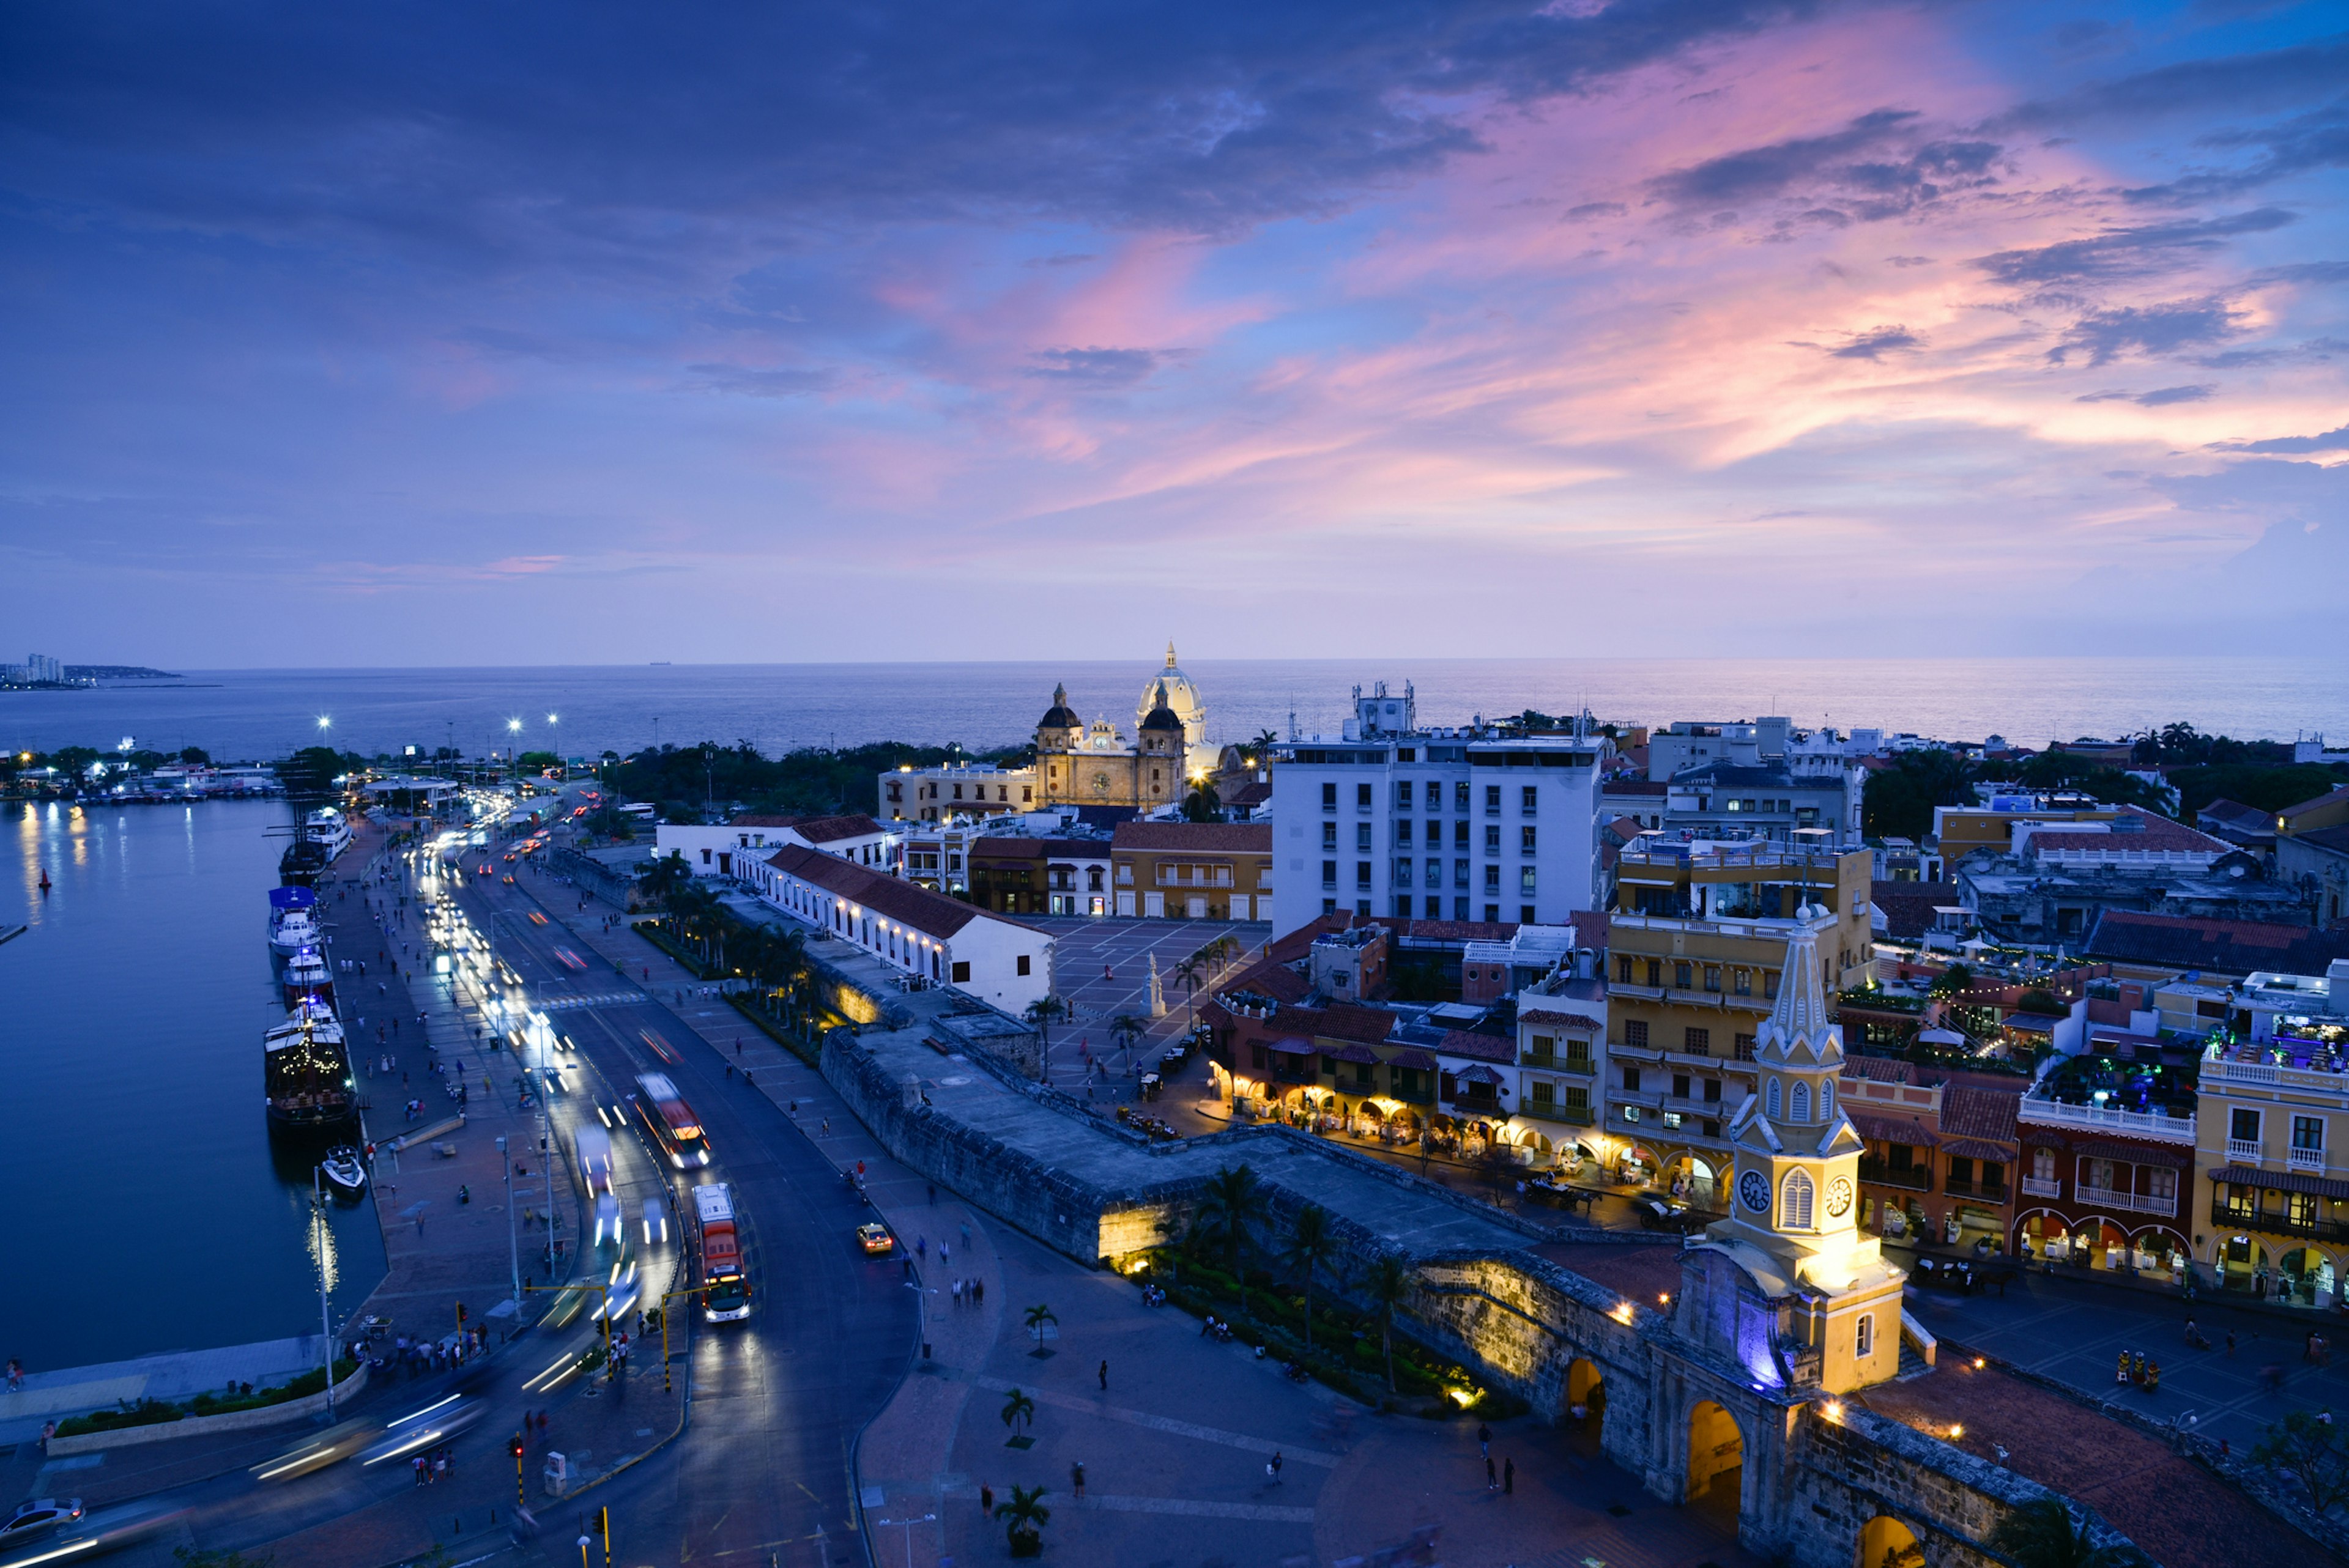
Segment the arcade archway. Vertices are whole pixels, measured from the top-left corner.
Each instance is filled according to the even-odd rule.
[[[1743,1458],[1743,1436],[1732,1414],[1713,1400],[1699,1401],[1690,1413],[1688,1457],[1684,1497],[1689,1503],[1715,1517],[1733,1532],[1740,1513]]]
[[[1878,1516],[1868,1521],[1862,1532],[1857,1568],[1923,1568],[1924,1555],[1915,1535],[1903,1522],[1887,1516]]]

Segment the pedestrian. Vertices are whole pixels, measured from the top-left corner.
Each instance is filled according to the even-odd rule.
[[[990,1485],[982,1482],[979,1491],[981,1510],[983,1518],[991,1519],[994,1511],[994,1495]]]
[[[1269,1467],[1274,1483],[1278,1485],[1281,1481],[1284,1460],[1282,1453],[1277,1449],[1269,1463]]]
[[[917,1236],[916,1252],[917,1255],[923,1262],[926,1263],[926,1236]]]
[[[725,1077],[729,1081],[733,1078],[735,1069],[731,1062],[725,1065]]]
[[[1081,1500],[1084,1494],[1085,1481],[1084,1467],[1081,1460],[1071,1464],[1071,1480],[1073,1491],[1077,1499]]]
[[[7,1389],[11,1392],[22,1391],[25,1374],[23,1365],[19,1359],[11,1357],[6,1363]]]
[[[1503,1491],[1505,1495],[1513,1495],[1514,1488],[1514,1473],[1515,1470],[1513,1457],[1504,1460],[1503,1480]]]
[[[1487,1454],[1484,1461],[1486,1473],[1486,1491],[1496,1491],[1498,1487],[1497,1472],[1494,1462]]]
[[[983,1280],[973,1280],[973,1286],[976,1302],[983,1303],[984,1288]]]
[[[1108,1377],[1108,1363],[1105,1358],[1099,1363],[1098,1375],[1100,1387],[1102,1391],[1106,1391]]]
[[[823,1136],[829,1136],[829,1123],[828,1117],[821,1119],[821,1131]]]
[[[970,1231],[968,1223],[965,1222],[959,1225],[959,1233],[962,1242],[967,1250],[970,1241]]]
[[[746,1068],[743,1075],[746,1087],[755,1087],[754,1071]]]
[[[1489,1459],[1489,1446],[1491,1436],[1488,1426],[1481,1423],[1476,1434],[1480,1448],[1480,1455]]]
[[[2226,1354],[2228,1357],[2232,1358],[2236,1351],[2236,1335],[2234,1330],[2230,1327],[2228,1331],[2226,1338]]]

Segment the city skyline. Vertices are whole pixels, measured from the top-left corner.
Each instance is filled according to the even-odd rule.
[[[943,11],[920,32],[848,15],[665,19],[657,50],[616,18],[307,18],[157,16],[112,33],[68,13],[9,22],[7,562],[22,645],[200,668],[347,661],[286,656],[285,615],[319,611],[374,664],[803,660],[1050,656],[1135,594],[1185,596],[1184,637],[1237,657],[1456,654],[1467,607],[1480,654],[1594,655],[1666,639],[1675,653],[2285,651],[2349,566],[2341,535],[2344,251],[2336,191],[2349,48],[2315,5],[1792,6],[1705,4],[1065,16]],[[971,615],[1009,600],[1057,614]]]

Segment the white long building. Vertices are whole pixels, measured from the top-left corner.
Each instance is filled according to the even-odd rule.
[[[1037,928],[814,849],[793,845],[763,858],[737,857],[733,874],[766,903],[810,926],[829,932],[921,982],[958,988],[1015,1016],[1053,991],[1053,938]]]
[[[1356,716],[1338,737],[1296,738],[1274,748],[1275,937],[1330,913],[1501,923],[1562,924],[1596,907],[1595,800],[1603,740],[1575,736],[1526,734],[1489,727],[1420,729],[1410,686],[1397,697],[1381,682],[1369,696],[1355,688]]]

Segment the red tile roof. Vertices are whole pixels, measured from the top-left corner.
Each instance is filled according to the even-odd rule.
[[[1114,829],[1113,849],[1122,851],[1270,854],[1272,848],[1272,830],[1269,823],[1210,823],[1124,821]]]
[[[1507,1064],[1515,1062],[1516,1053],[1513,1042],[1507,1038],[1462,1030],[1450,1030],[1437,1047],[1439,1055]]]
[[[2275,815],[2287,823],[2297,817],[2320,809],[2338,805],[2349,799],[2349,786],[2343,786],[2319,797],[2282,808]]]
[[[1943,1087],[1940,1125],[1942,1132],[1954,1137],[2001,1140],[2011,1143],[2015,1140],[2017,1111],[2024,1085],[2019,1078],[2012,1091],[1952,1084]]]
[[[2139,824],[2142,830],[2102,832],[2033,830],[2027,837],[2026,852],[2044,851],[2178,851],[2214,853],[2225,853],[2231,846],[2197,830],[2137,808],[2123,810]]]
[[[769,858],[765,863],[846,901],[940,941],[952,936],[982,913],[971,905],[815,849],[790,845]],[[991,914],[988,916],[1012,924],[1022,923]]]
[[[822,816],[779,815],[749,813],[731,818],[730,826],[781,827],[791,829],[811,843],[825,843],[846,838],[871,835],[885,831],[871,816],[857,814]]]

